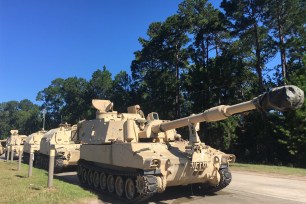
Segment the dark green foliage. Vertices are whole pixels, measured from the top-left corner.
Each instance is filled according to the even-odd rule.
[[[180,78],[183,69],[186,69],[187,63],[186,43],[188,42],[188,38],[183,28],[180,27],[182,20],[178,15],[170,16],[164,23],[157,22],[150,25],[147,32],[149,39],[147,40],[140,38],[139,40],[142,45],[142,50],[135,52],[135,60],[133,60],[131,67],[132,74],[134,81],[134,86],[138,90],[135,90],[138,96],[141,105],[145,111],[153,110],[159,112],[162,118],[178,118],[181,114],[182,95],[180,91]],[[158,104],[164,104],[161,106]]]
[[[107,70],[105,66],[104,66],[102,70],[98,70],[93,73],[92,76],[91,80],[89,82],[89,89],[91,96],[91,97],[95,98],[104,99],[109,99],[110,97],[110,95],[109,94],[112,88],[112,82],[111,73]]]
[[[87,112],[89,111],[91,106],[91,100],[88,96],[89,92],[88,87],[88,83],[85,79],[81,78],[73,77],[71,77],[66,79],[63,85],[62,91],[62,95],[65,103],[66,104],[61,111],[62,121],[63,122],[68,122],[74,124],[81,120],[85,119],[91,114]]]
[[[42,128],[42,121],[39,110],[39,106],[34,104],[30,100],[25,99],[19,102],[17,101],[11,101],[3,103],[0,103],[0,138],[3,139],[10,135],[10,130],[15,129],[19,130],[19,134],[23,134],[27,135],[31,133],[35,132]]]
[[[112,90],[111,100],[114,104],[115,105],[114,109],[121,113],[127,111],[127,107],[134,104],[131,104],[131,83],[132,81],[130,76],[124,71],[120,71],[115,77],[113,81]]]
[[[60,78],[56,78],[58,79],[53,80],[49,86],[42,91],[40,91],[37,95],[36,99],[37,101],[41,101],[43,102],[42,107],[42,109],[46,109],[47,113],[46,122],[46,128],[44,129],[50,129],[55,127],[59,124],[61,123],[61,111],[64,105],[63,95],[62,92],[64,81],[64,79]]]
[[[297,0],[272,0],[265,2],[264,15],[264,23],[269,30],[278,48],[280,55],[281,60],[280,62],[282,81],[282,83],[287,83],[288,77],[290,77],[288,68],[287,59],[289,57],[294,58],[298,57],[301,62],[301,58],[305,52],[305,30],[306,16],[305,12],[306,6],[305,1]]]

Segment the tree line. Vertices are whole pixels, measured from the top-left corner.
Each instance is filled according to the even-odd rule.
[[[184,0],[178,6],[177,12],[164,21],[151,23],[147,30],[147,35],[139,38],[141,49],[134,52],[135,57],[131,64],[131,76],[124,70],[114,76],[105,66],[95,71],[90,80],[74,77],[53,79],[52,83],[37,94],[37,100],[43,103],[39,107],[28,100],[0,103],[0,134],[6,136],[13,127],[26,134],[36,131],[41,127],[41,116],[38,111],[47,109],[46,129],[56,128],[61,121],[74,124],[83,119],[91,119],[95,117],[95,111],[91,106],[91,98],[108,99],[114,102],[114,109],[124,113],[129,105],[139,104],[145,113],[158,112],[162,119],[175,119],[197,113],[221,104],[234,104],[248,100],[273,87],[288,84],[295,84],[306,92],[305,53],[306,37],[305,26],[306,22],[305,2],[301,0],[223,0],[219,8],[215,8],[206,0]],[[236,154],[239,161],[306,167],[306,113],[305,105],[300,110],[282,113],[278,112],[252,112],[232,117],[224,121],[212,123],[203,123],[199,134],[202,141],[223,151]],[[188,133],[182,128],[182,136],[188,139]]]

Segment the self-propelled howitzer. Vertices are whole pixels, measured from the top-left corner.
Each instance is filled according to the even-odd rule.
[[[228,164],[235,161],[235,156],[221,152],[201,142],[197,134],[199,122],[212,122],[225,119],[231,115],[255,109],[265,110],[274,109],[281,111],[300,107],[304,100],[304,92],[294,86],[287,86],[274,89],[250,101],[231,106],[220,106],[209,109],[199,114],[172,121],[160,120],[157,113],[150,113],[145,120],[135,105],[128,108],[128,113],[118,113],[112,109],[113,104],[106,100],[93,100],[93,104],[97,111],[96,119],[79,123],[77,133],[82,143],[80,151],[80,159],[78,165],[78,176],[82,184],[115,194],[119,197],[124,197],[129,201],[134,202],[142,200],[156,193],[161,193],[169,186],[187,185],[191,184],[204,192],[217,192],[231,183],[231,175]],[[181,140],[175,129],[184,126],[188,126],[190,131],[189,141]]]

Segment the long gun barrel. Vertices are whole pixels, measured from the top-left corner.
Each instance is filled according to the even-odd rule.
[[[202,113],[179,119],[159,124],[152,127],[152,132],[156,133],[163,132],[168,130],[182,127],[201,122],[211,122],[223,120],[227,118],[232,115],[255,109],[263,110],[267,110],[274,109],[279,111],[294,110],[301,107],[304,102],[304,92],[297,87],[292,85],[287,85],[289,86],[284,86],[275,88],[270,91],[263,94],[249,101],[230,106],[226,105],[222,105],[208,109]]]

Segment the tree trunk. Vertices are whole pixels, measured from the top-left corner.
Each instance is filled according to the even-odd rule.
[[[282,28],[281,19],[281,12],[279,7],[278,7],[277,11],[278,13],[277,20],[278,28],[279,46],[281,58],[282,75],[283,77],[283,84],[286,85],[287,72],[286,65],[286,56],[284,44],[284,37]],[[281,5],[277,5],[279,6]]]
[[[201,42],[202,56],[203,60],[202,58],[202,62],[203,70],[205,67],[205,61],[206,53],[205,55],[206,50],[205,47],[204,38],[202,38]]]
[[[176,106],[176,118],[180,118],[181,117],[180,104],[180,89],[179,84],[180,86],[179,81],[179,61],[178,48],[176,48],[176,102],[175,100]]]
[[[256,56],[256,70],[258,77],[258,81],[260,90],[258,91],[262,92],[264,91],[263,80],[261,64],[260,46],[259,42],[258,31],[258,27],[257,23],[254,23],[254,32],[255,36]]]
[[[207,37],[206,40],[206,64],[208,64],[209,56],[209,37]]]

